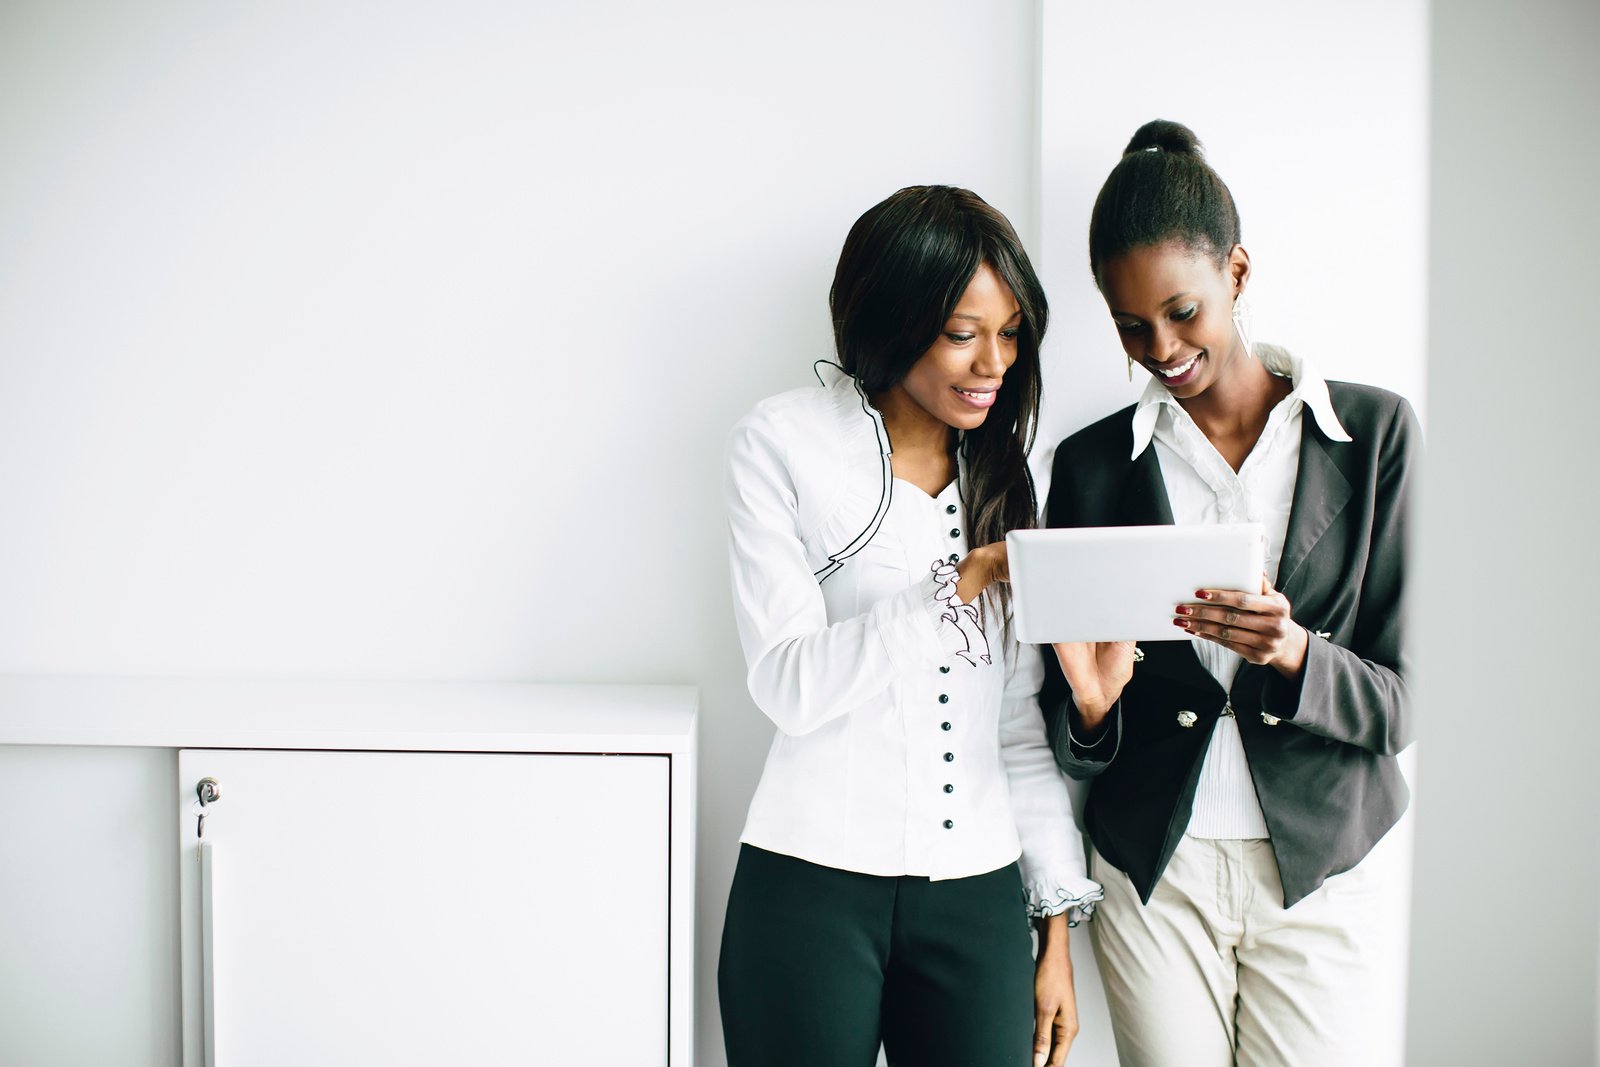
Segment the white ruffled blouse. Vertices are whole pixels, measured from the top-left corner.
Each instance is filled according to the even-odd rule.
[[[954,563],[967,552],[966,521],[956,482],[934,497],[892,475],[888,438],[880,418],[849,377],[823,363],[831,384],[784,393],[761,402],[737,424],[730,438],[726,481],[733,601],[752,697],[778,728],[741,839],[750,845],[835,868],[882,876],[918,875],[940,880],[987,873],[1019,859],[1029,914],[1087,916],[1101,896],[1100,886],[1087,878],[1068,792],[1048,744],[1036,698],[1043,674],[1037,647],[1016,645],[996,618],[956,599]]]

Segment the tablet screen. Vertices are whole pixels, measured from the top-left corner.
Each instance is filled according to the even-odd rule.
[[[1040,644],[1069,641],[1176,640],[1187,636],[1172,623],[1176,605],[1194,601],[1198,588],[1260,590],[1264,565],[1264,533],[1259,523],[1222,525],[1108,527],[1012,531],[1006,538],[1017,639]]]

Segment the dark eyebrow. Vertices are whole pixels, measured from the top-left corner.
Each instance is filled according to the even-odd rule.
[[[973,314],[963,313],[956,312],[949,316],[953,319],[959,319],[976,322],[982,322],[981,316]],[[1008,318],[1007,324],[1021,317],[1022,313],[1020,308]]]
[[[1162,308],[1168,306],[1184,298],[1193,295],[1187,291],[1184,291],[1169,297],[1161,303]],[[1110,313],[1113,316],[1123,316],[1131,318],[1136,318],[1140,317],[1128,312],[1112,309]]]

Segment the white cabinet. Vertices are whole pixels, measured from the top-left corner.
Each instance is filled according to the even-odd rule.
[[[183,877],[185,962],[205,1005],[207,1063],[228,1067],[312,1067],[370,1063],[398,1067],[461,1063],[666,1067],[668,1060],[669,759],[659,756],[185,750],[178,755]],[[209,777],[219,783],[220,798],[208,805],[203,838],[190,811],[197,782]]]
[[[347,1064],[692,1065],[695,692],[685,687],[44,678],[0,677],[0,745],[166,749],[172,752],[164,835],[177,849],[145,849],[117,878],[156,887],[177,885],[170,913],[178,917],[179,989],[156,999],[177,1006],[184,1067]],[[77,988],[65,978],[125,956],[139,931],[99,925],[92,955],[65,941],[0,967],[22,1006]],[[64,836],[16,876],[35,879],[10,896],[62,905],[62,915],[35,916],[49,930],[85,923],[74,895],[48,890],[75,853],[127,837],[126,819],[106,818],[103,836]],[[16,1041],[0,1026],[0,1059],[63,1043],[38,1020]],[[221,796],[207,806],[203,838],[196,834],[196,783],[215,778]],[[48,792],[80,790],[87,784],[65,778]]]

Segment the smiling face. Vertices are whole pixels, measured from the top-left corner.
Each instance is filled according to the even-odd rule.
[[[906,374],[889,392],[902,394],[895,399],[912,401],[907,407],[956,430],[972,430],[982,425],[997,397],[1004,375],[1018,358],[1018,339],[1022,326],[1022,313],[1014,294],[986,261],[976,270],[934,344],[921,355]]]
[[[1138,247],[1111,258],[1101,266],[1098,281],[1127,356],[1147,369],[1179,400],[1198,397],[1217,382],[1226,380],[1249,359],[1232,319],[1233,302],[1242,293],[1249,276],[1249,256],[1237,244],[1220,266],[1214,257],[1174,240],[1159,245]]]

